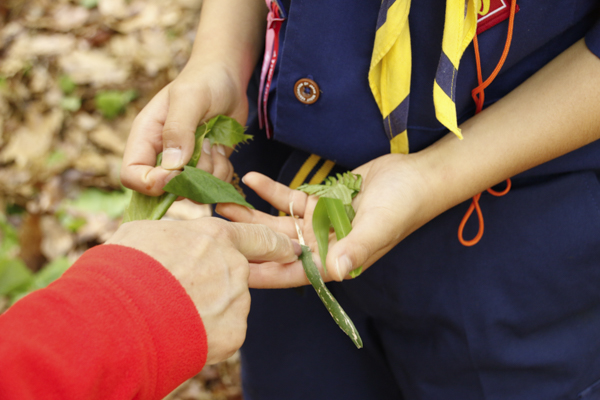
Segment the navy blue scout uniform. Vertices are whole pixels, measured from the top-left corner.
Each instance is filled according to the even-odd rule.
[[[359,351],[333,322],[312,290],[253,290],[247,338],[241,353],[245,400],[338,399],[441,399],[448,400],[495,399],[600,399],[600,140],[513,178],[512,192],[499,199],[483,193],[480,203],[486,220],[486,231],[478,245],[467,249],[458,242],[455,233],[469,204],[460,204],[416,231],[354,281],[328,284],[359,329],[366,345]],[[312,180],[337,170],[346,171],[389,152],[389,143],[367,80],[380,0],[340,1],[293,0],[284,5],[288,14],[281,30],[280,53],[269,99],[269,117],[275,137],[268,141],[252,116],[248,125],[257,139],[231,158],[238,174],[258,170],[286,184]],[[582,37],[592,52],[600,56],[600,2],[590,0],[519,0],[511,49],[501,73],[486,91],[486,106],[498,100]],[[448,132],[435,118],[432,91],[442,40],[445,0],[420,0],[411,2],[410,23],[413,62],[408,132],[411,153],[425,148]],[[478,84],[472,45],[464,54],[459,68],[456,101],[459,123],[474,115],[475,106],[470,92]],[[478,35],[484,78],[489,75],[500,58],[507,34],[507,20]],[[306,77],[318,84],[320,97],[312,104],[303,104],[294,92],[295,83]],[[249,201],[265,211],[271,208],[248,189]],[[475,221],[465,229],[465,238],[473,237],[477,229]]]

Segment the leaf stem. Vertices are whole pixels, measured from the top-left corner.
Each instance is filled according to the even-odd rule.
[[[171,205],[174,203],[178,196],[174,194],[170,193],[165,193],[164,198],[156,206],[153,210],[149,218],[151,220],[160,220],[165,214]]]
[[[323,280],[312,258],[312,253],[308,246],[302,245],[302,253],[299,257],[301,261],[307,277],[317,293],[319,297],[337,324],[350,338],[359,350],[363,346],[362,339],[351,319],[339,304],[335,298],[325,285]]]

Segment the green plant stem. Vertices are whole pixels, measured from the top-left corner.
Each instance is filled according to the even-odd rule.
[[[363,347],[362,339],[352,321],[325,285],[317,267],[312,258],[312,253],[308,246],[302,245],[302,253],[299,257],[301,261],[307,277],[323,303],[337,324],[351,339],[358,349]]]
[[[152,211],[152,213],[149,218],[151,220],[160,220],[165,214],[171,205],[175,202],[178,197],[177,195],[170,193],[164,193],[164,197],[156,207]]]

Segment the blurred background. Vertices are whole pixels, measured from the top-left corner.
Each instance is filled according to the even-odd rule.
[[[201,0],[0,0],[0,312],[31,291],[44,287],[59,276],[89,247],[102,243],[116,230],[131,193],[120,185],[119,174],[122,155],[132,121],[144,105],[184,67],[190,53],[201,6]],[[242,399],[239,375],[239,355],[225,362],[205,368],[199,375],[182,385],[167,399]],[[206,209],[188,202],[180,202],[169,211],[168,218],[187,219],[207,214]]]

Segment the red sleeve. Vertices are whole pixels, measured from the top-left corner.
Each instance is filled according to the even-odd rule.
[[[175,278],[157,261],[145,254],[134,249],[115,245],[101,245],[88,251],[58,280],[48,287],[26,296],[0,317],[0,398],[5,400],[54,399],[161,399],[185,380],[200,371],[206,359],[207,348],[205,331],[199,315],[190,298]]]

